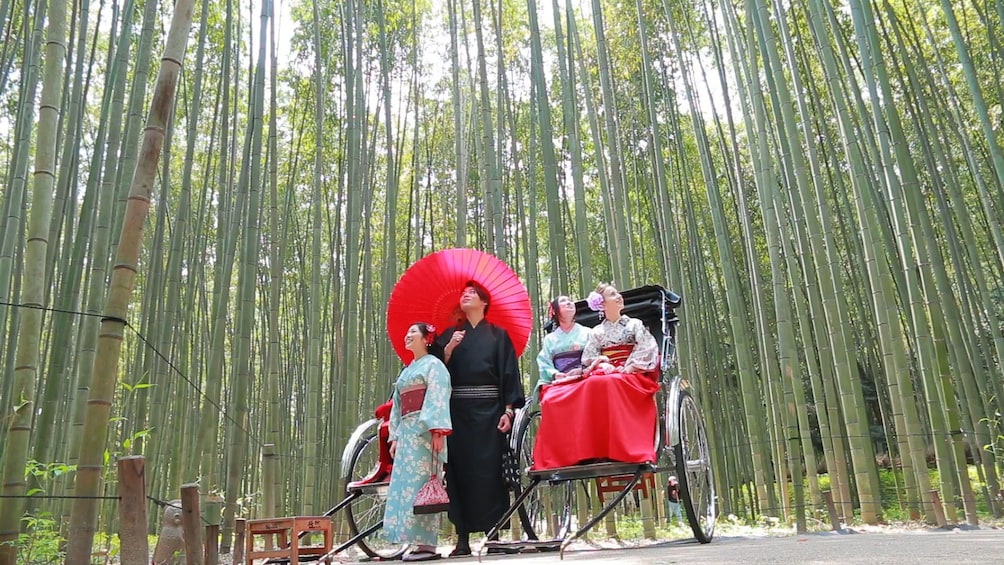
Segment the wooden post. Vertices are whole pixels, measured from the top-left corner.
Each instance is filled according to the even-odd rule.
[[[940,496],[937,490],[929,491],[937,524],[940,527],[947,527],[947,522],[942,504],[940,498]]]
[[[203,519],[206,525],[222,525],[222,510],[223,500],[218,494],[211,494],[206,497],[204,506],[202,510]]]
[[[127,456],[117,460],[119,488],[119,534],[121,546],[121,558],[123,563],[150,563],[147,533],[147,514],[145,480],[145,459],[141,456]]]
[[[220,540],[219,535],[222,522],[222,499],[219,495],[211,494],[206,497],[205,504],[202,511],[204,521],[206,525],[205,530],[205,561],[206,565],[217,565],[218,560]]]
[[[184,535],[186,560],[187,565],[203,565],[203,550],[201,515],[199,497],[199,488],[197,484],[189,483],[181,486],[182,512],[182,523]]]
[[[219,540],[220,524],[210,524],[205,527],[205,532],[204,559],[205,565],[218,565],[219,561]]]
[[[245,538],[246,526],[246,520],[243,518],[237,518],[235,521],[235,542],[233,552],[233,558],[232,563],[235,565],[244,565]]]
[[[832,491],[828,490],[823,493],[830,519],[831,527],[832,531],[837,531],[841,530],[841,525],[840,521],[833,498]]]
[[[276,488],[276,474],[277,458],[275,450],[275,445],[271,443],[263,444],[262,451],[262,510],[261,518],[271,518],[276,516],[275,512]]]

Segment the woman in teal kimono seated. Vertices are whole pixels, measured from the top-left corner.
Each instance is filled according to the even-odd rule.
[[[384,536],[389,542],[415,545],[413,549],[403,557],[403,561],[421,561],[438,559],[442,556],[436,552],[440,519],[439,514],[414,515],[413,506],[418,490],[434,473],[438,474],[447,458],[445,437],[452,431],[449,403],[451,392],[449,371],[436,354],[429,354],[431,349],[436,349],[434,327],[422,322],[410,326],[404,339],[407,347],[415,356],[414,360],[402,370],[395,384],[390,421],[390,450],[394,460],[384,518]]]
[[[544,385],[576,378],[581,375],[581,356],[589,332],[588,328],[575,322],[576,305],[570,297],[561,295],[548,304],[548,314],[551,319],[554,329],[544,337],[541,350],[537,357],[539,376],[536,393]]]
[[[589,331],[581,359],[583,369],[581,377],[569,378],[543,386],[540,396],[541,421],[534,447],[534,469],[550,469],[600,461],[639,463],[654,461],[657,414],[654,396],[659,388],[658,376],[659,348],[655,339],[640,320],[622,315],[623,298],[614,286],[601,283],[586,300],[590,308],[601,313],[601,322]]]

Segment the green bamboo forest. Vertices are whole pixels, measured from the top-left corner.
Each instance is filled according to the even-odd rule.
[[[116,459],[144,455],[148,495],[173,500],[186,482],[222,501],[222,550],[229,551],[235,518],[321,514],[344,496],[338,465],[350,433],[388,397],[401,366],[385,329],[387,297],[404,270],[424,255],[449,247],[479,248],[510,264],[529,291],[537,322],[520,362],[525,390],[532,390],[547,301],[561,293],[581,300],[601,281],[626,289],[655,283],[680,294],[679,368],[699,399],[712,451],[720,515],[755,523],[767,516],[804,527],[822,519],[828,492],[847,522],[935,521],[934,490],[950,523],[973,524],[1001,518],[1004,457],[1004,0],[286,0],[197,2],[0,0],[4,39],[0,52],[0,408],[3,412],[0,565],[16,563],[19,533],[43,527],[64,539],[67,563],[86,563],[100,534],[116,532]],[[277,473],[262,473],[264,445],[274,446]],[[150,532],[155,534],[161,508],[150,503]]]

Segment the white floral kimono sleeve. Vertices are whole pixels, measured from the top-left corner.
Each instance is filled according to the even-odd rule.
[[[660,357],[659,346],[654,337],[640,320],[632,318],[628,323],[628,330],[634,334],[635,341],[635,345],[628,359],[625,363],[625,368],[634,367],[645,371],[649,371],[657,368]]]

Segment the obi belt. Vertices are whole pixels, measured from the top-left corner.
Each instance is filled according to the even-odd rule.
[[[604,348],[600,353],[610,359],[610,363],[618,367],[622,367],[626,362],[634,348],[634,344],[624,344],[622,345],[615,345]]]
[[[582,349],[562,352],[554,355],[552,361],[555,368],[559,373],[566,373],[581,366]]]
[[[401,412],[402,417],[421,410],[423,405],[426,392],[426,385],[417,385],[403,389],[400,394]]]

